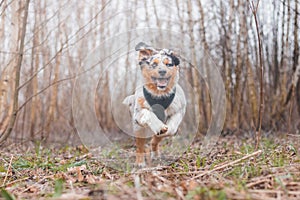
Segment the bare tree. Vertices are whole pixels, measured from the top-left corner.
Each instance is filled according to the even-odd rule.
[[[260,100],[258,116],[258,120],[256,126],[256,147],[254,148],[258,149],[260,143],[261,131],[263,113],[264,103],[264,69],[262,53],[262,46],[260,33],[257,15],[258,8],[260,1],[257,1],[257,3],[255,5],[253,1],[251,1],[250,4],[252,12],[254,17],[257,35],[258,40],[259,52],[259,57],[260,77]]]
[[[191,86],[186,91],[193,114],[187,114],[187,119],[199,121],[199,132],[205,132],[209,125],[214,114],[211,110],[213,105],[210,98],[210,92],[206,86],[209,81],[187,63],[193,63],[203,67],[203,73],[209,73],[210,57],[221,71],[225,83],[227,104],[226,106],[227,116],[224,128],[230,130],[242,129],[247,130],[260,129],[284,130],[297,126],[300,113],[299,48],[299,2],[288,0],[284,2],[252,1],[259,2],[260,8],[266,6],[271,9],[272,17],[265,17],[266,13],[259,9],[256,3],[233,0],[228,1],[214,0],[210,2],[199,0],[161,2],[156,0],[142,2],[134,0],[127,4],[121,1],[97,0],[86,2],[73,2],[69,0],[63,0],[59,2],[42,1],[30,2],[27,24],[24,21],[26,1],[19,2],[2,0],[0,11],[0,41],[2,45],[0,51],[0,129],[2,141],[10,135],[15,138],[60,140],[59,133],[65,131],[68,138],[74,135],[74,124],[69,99],[72,93],[76,75],[91,51],[116,34],[145,27],[154,28],[164,39],[160,45],[168,48],[169,39],[166,30],[179,36],[174,45],[182,48],[191,58],[181,70],[181,74]],[[102,127],[109,132],[119,131],[111,113],[110,95],[115,92],[112,87],[124,74],[105,72],[106,66],[100,61],[97,66],[103,74],[98,86],[96,103],[97,116]],[[136,64],[128,52],[125,59],[117,61],[120,66],[124,66],[126,83],[116,96],[121,97],[127,92],[136,86],[138,79],[138,67],[134,71],[132,66]],[[99,52],[100,57],[111,51],[112,47],[108,46],[104,51]],[[90,87],[84,84],[78,87],[82,92]],[[251,5],[254,18],[249,18],[249,3]],[[132,45],[129,41],[125,49],[130,53]],[[126,37],[133,39],[135,35],[131,31]],[[203,49],[208,56],[198,56]],[[298,113],[293,107],[298,104]],[[26,28],[31,30],[24,35]],[[21,74],[20,81],[16,78]],[[157,42],[162,38],[156,37]],[[188,37],[188,43],[184,40]],[[110,55],[105,55],[108,59]]]
[[[4,142],[11,133],[12,130],[14,126],[18,111],[19,91],[20,79],[20,75],[23,57],[24,49],[25,38],[27,21],[28,13],[28,11],[30,0],[26,0],[24,7],[24,14],[20,31],[19,49],[18,52],[17,60],[15,68],[15,77],[14,88],[13,105],[13,109],[12,114],[9,121],[8,126],[4,133],[1,136],[0,140],[0,144]]]

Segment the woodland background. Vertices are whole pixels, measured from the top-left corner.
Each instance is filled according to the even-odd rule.
[[[6,140],[5,132],[10,128],[10,121],[15,115],[16,119],[10,137],[13,141],[28,140],[41,140],[61,143],[72,142],[78,140],[74,126],[71,98],[75,79],[80,67],[90,51],[115,34],[138,28],[148,27],[180,32],[185,37],[190,37],[190,54],[203,48],[221,72],[225,86],[227,103],[224,130],[244,132],[255,130],[258,119],[260,86],[260,67],[258,39],[250,2],[239,0],[193,0],[181,1],[177,0],[161,1],[153,0],[149,1],[93,0],[74,1],[70,0],[53,1],[39,0],[0,0],[0,140]],[[264,0],[259,2],[257,12],[259,33],[261,37],[264,72],[264,110],[262,120],[262,130],[266,132],[270,131],[299,133],[300,124],[299,33],[300,10],[299,0]],[[197,95],[194,100],[195,112],[199,119],[199,132],[205,133],[211,118],[211,107],[209,93],[200,77],[195,75],[192,68],[186,66],[185,70],[194,89],[185,91]],[[110,132],[118,132],[119,128],[114,122],[111,112],[109,95],[112,91],[109,85],[119,74],[106,74],[105,79],[99,82],[100,91],[95,106],[101,127]],[[122,65],[127,66],[135,65],[136,60],[126,59]],[[193,62],[200,65],[206,61],[195,58]],[[130,76],[125,76],[128,83],[135,84]],[[16,96],[18,90],[18,105],[14,104]],[[105,67],[99,63],[98,67],[104,71]],[[86,91],[87,85],[81,85],[82,89]]]

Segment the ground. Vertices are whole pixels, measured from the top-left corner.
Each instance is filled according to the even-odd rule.
[[[260,150],[254,151],[254,141],[252,136],[230,135],[220,137],[218,143],[208,156],[201,157],[199,151],[201,139],[196,139],[193,144],[179,160],[168,166],[162,166],[155,169],[142,169],[130,174],[117,171],[107,167],[97,159],[82,146],[57,148],[46,146],[36,143],[32,146],[24,144],[13,144],[0,148],[0,178],[1,194],[0,199],[80,199],[84,200],[95,199],[196,199],[300,199],[300,135],[284,134],[265,134],[261,141]]]

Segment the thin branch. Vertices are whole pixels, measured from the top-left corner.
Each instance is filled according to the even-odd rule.
[[[14,157],[12,154],[9,164],[6,174],[6,175],[3,182],[2,187],[4,187],[9,173],[11,169],[13,157]]]
[[[12,1],[6,4],[3,9],[1,13],[0,14],[1,17],[5,11],[9,6],[10,5],[15,1],[17,0],[12,0]],[[4,0],[0,3],[3,4],[4,2]],[[0,6],[2,6],[1,4]]]
[[[226,163],[215,168],[211,170],[203,172],[200,174],[196,176],[191,178],[191,180],[193,180],[209,174],[216,171],[221,170],[225,168],[230,167],[241,162],[242,161],[249,159],[249,158],[257,156],[261,154],[262,152],[262,150],[258,150],[258,151],[252,153],[234,161],[227,163]]]
[[[1,0],[0,4],[0,8],[4,2],[4,0]]]
[[[21,182],[28,180],[30,177],[26,177],[24,178],[15,180],[7,183],[1,186],[4,187],[15,184]]]
[[[70,77],[56,81],[51,83],[47,86],[42,89],[35,94],[34,94],[27,99],[26,100],[21,106],[20,105],[17,111],[19,111],[29,102],[35,97],[39,95],[48,89],[52,86],[53,86],[62,82],[76,78],[76,76],[72,76],[74,77]]]
[[[264,79],[263,81],[264,74],[264,70],[262,54],[262,47],[261,38],[260,34],[258,21],[257,17],[257,13],[258,7],[260,1],[258,0],[256,6],[255,6],[253,1],[250,2],[250,6],[252,13],[254,17],[257,35],[258,39],[259,51],[259,57],[260,75],[260,103],[258,116],[258,120],[256,126],[256,142],[255,149],[257,150],[259,146],[261,134],[262,119],[264,104]]]
[[[67,44],[81,31],[91,23],[98,15],[102,13],[102,12],[106,7],[112,0],[109,0],[96,15],[92,18],[84,25],[77,30],[74,34],[67,38],[61,46],[60,48],[52,58],[44,66],[39,69],[27,80],[23,83],[22,84],[19,88],[20,89],[22,88],[30,82],[33,78],[37,76],[37,74],[43,70],[56,58],[58,54],[62,53],[64,49],[68,48]]]

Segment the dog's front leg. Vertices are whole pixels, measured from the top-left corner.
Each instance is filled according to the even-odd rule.
[[[154,113],[147,109],[141,109],[135,116],[135,121],[140,125],[144,127],[149,127],[156,135],[160,135],[163,134],[168,131],[168,127],[160,120],[157,117]]]
[[[180,112],[177,113],[170,118],[167,122],[167,125],[169,128],[166,134],[169,135],[175,135],[175,133],[176,133],[181,122],[183,118],[183,114]]]
[[[159,144],[163,138],[161,137],[157,137],[159,136],[154,135],[151,140],[151,158],[156,158],[160,157],[159,148]]]
[[[160,137],[164,137],[171,136],[175,135],[182,120],[184,115],[184,113],[180,112],[177,113],[172,116],[167,120],[166,124],[168,128],[167,132],[163,133],[165,134],[157,135]]]
[[[159,135],[155,135],[152,137],[151,144],[151,156],[152,158],[156,158],[160,157],[159,146],[159,144],[163,138],[164,137],[173,136],[177,132],[179,125],[181,122],[183,118],[183,114],[179,112],[180,113],[177,113],[171,117],[170,118],[167,122],[168,131],[166,133]]]

